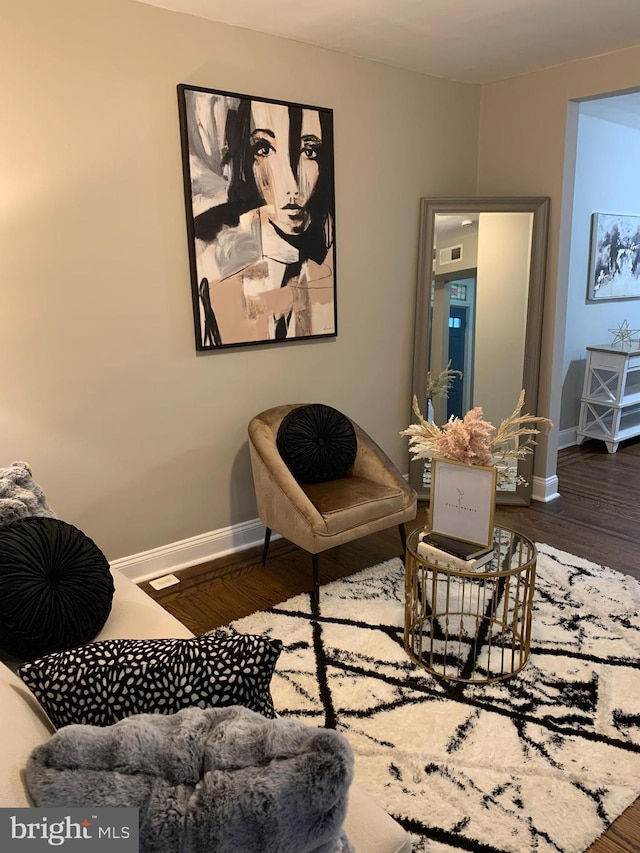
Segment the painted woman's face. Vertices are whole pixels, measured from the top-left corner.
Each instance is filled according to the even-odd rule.
[[[253,155],[253,171],[258,190],[266,202],[269,217],[285,234],[299,234],[308,227],[310,217],[305,207],[318,180],[318,154],[322,144],[319,114],[314,110],[302,110],[302,119],[299,143],[297,139],[290,152],[290,125],[288,108],[283,105],[252,102],[252,129],[250,142]]]

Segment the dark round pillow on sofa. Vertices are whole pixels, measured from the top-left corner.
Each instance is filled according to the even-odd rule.
[[[0,648],[23,660],[30,660],[48,653],[74,647],[92,641],[103,627],[110,613],[114,589],[113,579],[107,559],[92,540],[71,524],[49,517],[28,517],[0,527]]]
[[[277,433],[276,442],[278,450],[283,460],[297,481],[303,483],[324,482],[344,477],[355,461],[357,450],[357,441],[353,424],[345,415],[330,406],[316,403],[300,406],[292,410],[283,418]]]

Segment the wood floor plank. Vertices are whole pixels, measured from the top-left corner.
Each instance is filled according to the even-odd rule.
[[[530,507],[496,507],[495,523],[518,530],[531,539],[640,578],[640,438],[621,444],[616,454],[609,454],[603,443],[592,441],[560,452],[558,462],[559,498],[547,504],[534,502]],[[273,540],[267,565],[261,566],[262,546],[177,572],[181,584],[157,591],[147,584],[141,585],[144,590],[197,635],[241,617],[277,604],[299,593],[309,593],[312,588],[310,556],[285,540]],[[321,584],[338,579],[400,554],[400,540],[396,527],[320,554]],[[640,853],[640,798],[623,813],[589,849],[589,853]],[[420,504],[416,521],[407,525],[407,531],[427,523],[428,505]]]

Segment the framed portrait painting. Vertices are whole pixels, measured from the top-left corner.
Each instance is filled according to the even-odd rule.
[[[234,347],[336,336],[337,330],[335,259],[335,205],[332,110],[180,84],[178,98],[196,349],[214,351]]]
[[[591,242],[587,297],[588,301],[602,301],[620,299],[640,299],[640,216],[593,213],[591,227]]]

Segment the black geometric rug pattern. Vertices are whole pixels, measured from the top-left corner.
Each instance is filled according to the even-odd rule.
[[[404,650],[404,567],[397,558],[322,587],[318,606],[306,594],[232,623],[235,631],[267,634],[285,643],[271,686],[277,713],[341,731],[350,741],[356,757],[356,780],[411,834],[415,852],[474,851],[492,853],[582,853],[640,793],[640,584],[630,577],[539,543],[530,658],[522,672],[510,679],[488,685],[448,683],[433,677],[409,659]]]

